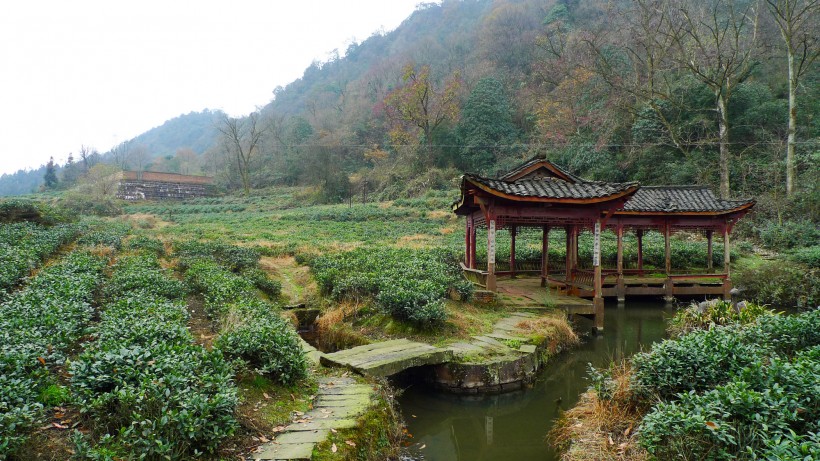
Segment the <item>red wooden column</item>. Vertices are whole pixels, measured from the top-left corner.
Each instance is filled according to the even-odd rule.
[[[476,251],[477,243],[477,229],[475,225],[475,220],[471,218],[474,221],[471,227],[470,244],[470,269],[476,269],[477,265]]]
[[[730,276],[730,246],[729,235],[730,227],[727,223],[723,228],[724,257],[724,273],[727,275],[723,285],[723,294],[724,300],[730,300],[731,296],[730,291],[732,287]]]
[[[465,250],[464,263],[467,268],[471,267],[470,257],[471,251],[471,219],[469,216],[465,218]]]
[[[636,231],[637,241],[637,267],[640,276],[643,276],[643,244],[642,246],[643,238],[643,229],[639,229]]]
[[[706,233],[707,239],[707,272],[712,274],[713,270],[713,231],[709,229]]]
[[[495,292],[497,287],[495,270],[496,262],[495,258],[496,242],[496,221],[491,215],[488,224],[488,243],[487,256],[488,262],[486,288],[490,291]]]
[[[619,303],[623,303],[625,300],[625,291],[623,259],[624,252],[623,243],[623,225],[618,224],[616,229],[617,241],[617,272],[618,276],[617,281],[617,299]]]
[[[515,278],[516,272],[516,260],[515,256],[516,244],[517,226],[513,225],[510,228],[511,245],[510,252],[510,259],[509,261],[511,276]]]
[[[593,256],[594,278],[593,284],[594,292],[593,304],[595,313],[595,317],[594,321],[596,331],[599,333],[603,331],[604,323],[604,300],[602,294],[601,248],[600,240],[601,234],[601,222],[600,218],[594,223],[593,238]]]
[[[541,266],[541,286],[543,287],[548,286],[547,280],[548,278],[548,270],[549,233],[549,226],[542,226],[542,243]]]
[[[665,288],[665,302],[673,302],[674,286],[673,281],[670,276],[671,274],[671,227],[668,220],[664,224],[665,257],[665,271],[666,275]]]
[[[565,263],[565,281],[569,284],[572,270],[572,230],[572,226],[565,226],[565,233],[566,247],[565,256],[566,254]]]

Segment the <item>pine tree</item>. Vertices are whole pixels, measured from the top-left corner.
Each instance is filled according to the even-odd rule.
[[[46,171],[44,176],[45,188],[48,189],[52,189],[56,187],[58,180],[56,173],[56,169],[53,157],[51,157],[46,167]]]

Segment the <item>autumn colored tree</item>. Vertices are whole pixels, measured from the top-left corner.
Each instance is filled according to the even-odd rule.
[[[425,65],[417,69],[414,64],[408,64],[403,68],[402,79],[403,85],[390,92],[384,99],[385,112],[392,125],[389,135],[392,143],[402,145],[423,145],[423,156],[417,156],[418,167],[430,166],[434,161],[433,142],[433,132],[447,121],[453,122],[457,120],[459,113],[458,97],[461,86],[460,76],[457,72],[453,74],[440,86],[436,85],[430,76],[430,67]]]

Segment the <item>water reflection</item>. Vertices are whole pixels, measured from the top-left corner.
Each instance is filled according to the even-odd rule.
[[[399,400],[411,437],[406,452],[406,460],[452,461],[531,460],[543,461],[557,459],[557,455],[544,440],[560,410],[573,406],[582,392],[587,388],[586,371],[589,363],[599,367],[633,354],[664,337],[665,318],[672,313],[660,303],[644,303],[632,302],[621,308],[614,306],[606,308],[606,334],[591,338],[575,350],[564,355],[543,370],[530,389],[500,395],[482,396],[461,396],[444,393],[419,386],[409,386]]]

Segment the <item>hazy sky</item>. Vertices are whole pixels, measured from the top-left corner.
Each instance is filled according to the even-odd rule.
[[[325,60],[334,48],[342,54],[352,40],[361,42],[378,30],[393,30],[414,10],[418,0],[98,0],[9,1],[0,15],[0,174],[41,165],[52,155],[58,163],[63,163],[71,151],[76,156],[81,145],[94,146],[101,152],[181,114],[204,109],[221,109],[232,115],[243,115],[270,101],[274,87],[296,80],[313,60]]]

